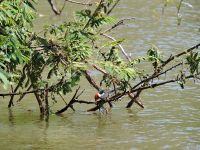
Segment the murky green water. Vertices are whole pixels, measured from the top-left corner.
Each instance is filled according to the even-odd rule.
[[[76,106],[77,110],[76,112],[69,111],[65,113],[60,117],[52,115],[49,122],[40,121],[37,105],[33,97],[26,97],[21,104],[17,104],[10,112],[7,108],[7,99],[0,99],[0,150],[41,150],[50,149],[54,150],[75,149],[118,149],[123,150],[148,149],[167,149],[200,150],[200,84],[197,82],[195,86],[192,81],[186,85],[186,90],[180,90],[176,84],[172,84],[159,88],[153,90],[149,90],[142,94],[142,98],[146,108],[142,110],[135,105],[131,110],[126,110],[124,107],[128,99],[124,98],[122,102],[116,104],[109,114],[106,115],[86,113],[84,110],[89,106]],[[164,16],[161,16],[162,5],[159,0],[142,0],[138,1],[134,0],[123,0],[118,9],[113,13],[123,19],[124,15],[130,17],[136,17],[136,20],[128,23],[129,24],[118,28],[117,32],[112,33],[114,36],[128,39],[124,45],[127,50],[132,56],[140,56],[146,52],[150,44],[155,44],[168,55],[190,47],[200,42],[200,32],[198,31],[200,27],[200,0],[190,0],[191,4],[193,4],[193,8],[184,7],[181,11],[183,16],[183,23],[177,28],[176,11],[174,7],[170,7],[166,9]],[[38,7],[40,14],[45,15],[36,21],[36,31],[44,24],[51,21],[55,22],[59,22],[65,18],[64,15],[60,17],[54,17],[45,1],[41,1]],[[91,99],[93,90],[83,80],[82,87],[87,89],[82,99]],[[70,17],[69,13],[74,6],[69,4],[64,13]],[[60,108],[61,104],[55,106],[54,110]]]

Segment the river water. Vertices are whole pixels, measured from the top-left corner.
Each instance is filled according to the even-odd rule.
[[[176,84],[171,84],[151,90],[146,91],[141,97],[145,105],[144,111],[134,105],[132,109],[128,110],[124,108],[128,99],[124,97],[121,102],[114,104],[114,108],[106,115],[97,113],[86,113],[87,106],[76,106],[77,112],[68,111],[61,116],[51,115],[49,122],[40,121],[38,107],[33,96],[26,97],[21,103],[15,105],[11,111],[7,109],[8,99],[0,99],[0,150],[55,150],[96,149],[117,149],[121,150],[154,149],[200,150],[200,84],[191,81],[186,84],[185,90],[181,90]],[[112,35],[119,38],[126,38],[124,46],[127,51],[132,57],[141,56],[146,53],[151,44],[155,44],[167,55],[186,49],[200,42],[200,0],[191,0],[192,8],[185,6],[181,9],[183,19],[181,25],[177,27],[176,9],[172,4],[165,9],[164,15],[162,15],[162,1],[158,0],[142,0],[138,1],[134,0],[122,0],[120,4],[112,14],[120,18],[131,17],[136,17],[135,21],[130,21],[125,25],[118,28]],[[35,21],[35,29],[39,32],[41,27],[46,23],[54,22],[58,23],[64,20],[70,20],[72,16],[70,14],[75,5],[67,4],[62,16],[56,18],[51,11],[46,1],[40,1],[37,7],[40,18]],[[81,87],[87,89],[81,99],[93,99],[93,89],[84,81],[82,81]],[[64,103],[53,106],[54,110],[61,108]],[[61,3],[61,0],[57,1]]]

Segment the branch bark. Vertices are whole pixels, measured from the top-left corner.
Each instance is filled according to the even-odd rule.
[[[129,56],[128,56],[125,50],[121,44],[118,44],[118,45],[121,50],[123,54],[130,63],[131,60]],[[99,34],[114,41],[118,41],[113,37],[104,33]]]
[[[71,0],[66,0],[64,1],[68,2],[81,5],[85,5],[92,6],[92,3],[89,3],[79,2]]]
[[[25,69],[27,68],[27,64],[26,66],[25,64],[22,70],[22,74],[20,79],[17,85],[13,91],[11,92],[13,93],[17,92],[18,88],[19,90],[20,85],[22,85],[22,83],[24,80],[26,76],[25,73]],[[8,108],[10,108],[13,104],[13,100],[15,95],[11,95],[10,102],[9,100]]]
[[[57,8],[53,0],[48,0],[49,3],[53,11],[56,15],[60,15],[60,12]]]
[[[128,92],[128,96],[132,99],[131,100],[127,105],[126,108],[130,108],[133,104],[134,102],[139,106],[142,108],[144,108],[144,105],[140,102],[138,100],[140,93],[141,95],[142,90],[139,91],[138,90],[134,96],[132,93]]]
[[[83,72],[85,73],[85,76],[89,83],[97,90],[101,89],[99,88],[101,87],[97,85],[97,84],[92,78],[87,71]]]
[[[81,94],[77,95],[80,88],[80,85],[76,91],[75,91],[74,95],[70,101],[65,107],[60,110],[59,110],[54,114],[58,114],[57,115],[62,113],[66,111],[69,107],[73,107],[73,104],[77,101],[75,101],[80,95]]]
[[[109,32],[119,26],[124,24],[125,21],[130,20],[135,20],[135,18],[133,17],[129,18],[125,18],[120,20],[110,28],[102,32],[102,33],[106,34],[105,33]]]

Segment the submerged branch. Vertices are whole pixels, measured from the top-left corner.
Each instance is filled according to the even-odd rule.
[[[87,104],[95,104],[95,102],[88,101],[82,100],[74,100],[74,103]]]
[[[130,108],[133,104],[134,102],[139,106],[142,108],[144,108],[144,106],[140,101],[139,103],[138,99],[142,91],[141,89],[140,91],[136,91],[138,92],[134,95],[132,93],[128,92],[128,96],[132,99],[131,100],[127,105],[126,108]]]
[[[84,91],[83,89],[82,93],[81,91],[79,95],[78,92],[80,89],[80,85],[76,90],[73,96],[70,101],[65,107],[60,110],[59,110],[54,114],[58,114],[57,115],[62,113],[65,112],[70,106],[74,111],[73,105],[76,101],[77,102],[78,97],[80,97]],[[83,104],[83,101],[82,102]]]

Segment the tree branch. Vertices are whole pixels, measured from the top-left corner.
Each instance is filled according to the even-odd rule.
[[[88,81],[95,89],[99,91],[100,88],[97,84],[92,78],[87,71],[83,72],[85,73],[85,76]]]
[[[135,20],[135,18],[133,17],[129,18],[125,18],[120,20],[110,28],[102,32],[102,33],[106,33],[109,32],[119,26],[124,24],[124,21],[133,20]]]
[[[142,108],[144,108],[144,105],[140,102],[138,100],[140,93],[141,95],[142,90],[139,91],[138,90],[134,96],[132,93],[128,92],[128,96],[132,99],[131,100],[127,105],[126,108],[130,108],[133,104],[134,102],[139,106]]]
[[[70,107],[74,108],[73,107],[73,104],[77,101],[75,101],[82,93],[81,91],[81,94],[77,95],[80,88],[80,85],[77,90],[76,88],[75,94],[74,92],[74,95],[70,101],[65,107],[60,110],[59,110],[54,114],[58,114],[57,115],[62,113],[68,109]]]
[[[78,103],[83,104],[81,103],[86,104],[95,104],[95,102],[93,102],[82,100],[76,100],[78,99],[74,100],[74,103]]]
[[[154,72],[150,77],[149,77],[141,81],[132,88],[134,89],[140,85],[151,80],[160,76],[167,73],[168,72],[176,68],[181,65],[183,64],[181,63],[179,63],[175,65],[164,71],[160,73],[155,74]]]
[[[53,11],[56,15],[60,15],[61,14],[59,10],[57,8],[53,0],[48,0],[49,3]]]
[[[121,50],[123,54],[129,62],[130,61],[131,61],[130,57],[128,56],[125,50],[121,44],[118,44],[118,45]],[[115,38],[109,35],[103,33],[99,34],[114,41],[117,41]]]
[[[26,76],[25,73],[25,71],[27,67],[27,65],[24,65],[24,66],[22,70],[22,74],[20,79],[17,85],[13,91],[11,92],[13,93],[17,92],[17,91],[22,84],[22,83],[24,80]],[[13,100],[15,95],[12,95],[9,102],[8,107],[9,109],[13,104]]]
[[[88,21],[83,28],[84,31],[89,25],[92,19],[97,13],[101,7],[102,3],[103,5],[104,0],[100,0],[99,4],[98,5],[94,11],[94,12]]]
[[[107,15],[109,15],[117,5],[118,4],[120,0],[116,0],[116,1],[109,11],[108,10]]]
[[[198,49],[200,45],[200,43],[188,49],[187,50],[177,54],[173,56],[171,56],[159,66],[159,68],[163,68],[164,67],[169,63],[176,58],[188,53],[194,50],[194,49]]]
[[[66,0],[64,1],[76,4],[85,5],[92,6],[92,3],[87,3],[79,2],[71,0]]]

